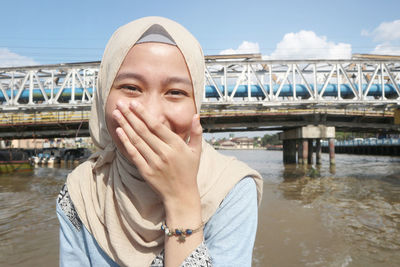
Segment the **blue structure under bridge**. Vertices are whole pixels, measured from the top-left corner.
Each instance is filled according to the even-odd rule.
[[[289,97],[293,96],[293,85],[287,84],[283,85],[280,90],[280,85],[275,84],[273,88],[272,92],[279,97]],[[317,92],[323,96],[334,97],[338,95],[338,86],[335,84],[328,84],[323,92],[324,85],[319,83]],[[369,97],[380,97],[382,94],[382,86],[379,84],[372,84],[367,92],[368,85],[363,83],[361,92],[366,94]],[[242,98],[248,97],[248,85],[239,85],[235,90],[235,86],[228,86],[228,90],[227,94],[231,96],[234,91],[233,97]],[[342,84],[340,87],[340,96],[345,99],[354,98],[355,94],[349,84]],[[262,98],[262,99],[266,97],[261,86],[257,85],[250,85],[250,91],[251,97]],[[296,97],[309,98],[310,94],[305,84],[296,84]],[[391,84],[384,84],[384,93],[387,98],[397,98],[398,96],[395,86]],[[215,86],[206,85],[205,90],[205,94],[206,98],[214,98],[218,99],[220,97]],[[57,102],[68,102],[71,98],[73,92],[72,88],[64,88]],[[9,89],[4,91],[0,91],[0,102],[5,102],[7,98],[12,98],[12,91]],[[40,89],[33,89],[33,101],[43,101],[44,99],[43,95]],[[19,99],[22,103],[26,103],[29,101],[30,91],[26,89],[20,94]],[[60,88],[54,88],[53,90],[49,89],[45,89],[44,91],[49,99],[60,92]],[[85,92],[84,88],[75,88],[74,92],[76,99],[82,98]],[[93,87],[85,88],[91,96],[93,93]],[[270,86],[266,84],[264,85],[264,90],[268,92],[270,91]],[[219,86],[219,90],[225,91],[225,86]],[[359,90],[358,85],[354,85],[355,90]],[[314,86],[310,85],[312,91],[314,91]],[[6,93],[7,97],[5,96],[4,92]]]
[[[203,102],[206,106],[242,105],[250,108],[256,104],[261,104],[265,106],[275,106],[288,105],[300,107],[305,104],[324,105],[331,107],[355,104],[370,107],[393,105],[398,106],[400,102],[400,59],[385,58],[381,59],[317,60],[262,60],[260,55],[221,55],[205,57],[205,91]],[[20,67],[0,68],[0,110],[9,110],[70,109],[82,108],[87,110],[92,102],[93,94],[97,86],[97,77],[99,69],[99,62],[83,62],[62,64]]]
[[[280,90],[280,85],[274,84],[272,90],[273,94],[277,94],[278,97],[289,97],[293,96],[293,90],[294,86],[290,84],[284,84]],[[337,96],[339,92],[337,84],[328,84],[323,92],[324,84],[317,84],[317,93],[322,93],[322,96],[328,96],[333,97]],[[367,92],[368,85],[363,83],[361,92],[366,94],[366,96],[379,97],[382,95],[382,86],[378,84],[371,85],[371,86]],[[346,84],[342,84],[340,87],[340,95],[344,98],[353,98],[355,96],[350,85]],[[387,98],[397,98],[398,96],[395,86],[389,84],[385,84],[384,87],[385,92],[384,93]],[[301,97],[310,97],[310,94],[305,84],[296,84],[296,96]],[[257,85],[250,85],[251,97],[265,97],[261,86]],[[248,85],[239,85],[235,92],[234,97],[248,97]],[[219,96],[215,86],[206,86],[206,98],[218,98]],[[232,95],[235,87],[233,86],[228,86],[228,95]],[[270,86],[266,84],[262,86],[268,93],[270,90]],[[225,86],[220,86],[221,91],[225,91]],[[309,85],[312,91],[314,91],[314,85]],[[354,85],[355,89],[359,91],[358,85]],[[397,87],[400,87],[399,83]]]

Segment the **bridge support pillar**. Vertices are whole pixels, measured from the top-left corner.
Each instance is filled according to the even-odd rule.
[[[283,159],[285,164],[287,164],[296,163],[296,140],[283,140]]]
[[[297,148],[298,164],[303,164],[303,145],[301,141],[302,140],[297,140]]]
[[[321,139],[329,139],[329,143],[330,151],[332,151],[330,158],[330,163],[335,165],[334,153],[334,149],[335,127],[330,127],[323,125],[309,125],[301,127],[287,130],[279,134],[280,140],[283,140],[283,153],[284,163],[294,163],[296,160],[296,139],[298,144],[297,152],[298,164],[313,164],[313,150],[314,152],[313,141],[315,138],[316,142],[316,163],[321,165]],[[332,144],[333,148],[331,149]]]
[[[308,151],[309,153],[308,144],[308,140],[304,139],[302,141],[302,148],[303,148],[302,150],[303,164],[306,165],[308,164]]]
[[[321,143],[321,139],[316,139],[316,163],[317,165],[321,165],[321,158],[322,152]]]
[[[308,164],[313,164],[313,150],[314,152],[313,143],[313,139],[308,139]]]
[[[330,163],[331,165],[335,165],[336,161],[335,163],[335,145],[334,140],[335,139],[331,138],[329,140],[329,153]]]

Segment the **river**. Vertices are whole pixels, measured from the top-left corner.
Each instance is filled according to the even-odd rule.
[[[259,225],[253,257],[253,266],[358,266],[400,266],[400,158],[336,154],[336,168],[330,168],[327,155],[323,154],[322,167],[305,168],[282,164],[282,151],[268,151],[234,150],[221,152],[225,154],[233,155],[246,162],[262,174],[265,182],[263,198],[259,213]],[[58,223],[55,213],[55,199],[71,168],[36,168],[31,172],[0,176],[0,266],[58,266]]]

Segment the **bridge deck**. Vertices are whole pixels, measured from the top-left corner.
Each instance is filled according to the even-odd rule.
[[[324,124],[328,126],[335,126],[338,130],[399,132],[399,125],[394,124],[395,120],[394,114],[400,107],[400,60],[383,58],[375,59],[329,60],[260,60],[261,56],[247,55],[206,57],[205,88],[201,118],[205,132],[256,130],[279,130],[312,124]],[[88,121],[89,111],[97,85],[99,62],[63,64],[7,68],[0,68],[0,138],[26,138],[30,136],[43,137],[88,135]]]
[[[223,109],[217,109],[205,106],[201,111],[201,122],[205,132],[250,131],[277,130],[283,130],[313,124],[323,124],[329,126],[335,126],[338,130],[359,132],[375,132],[379,131],[389,133],[400,132],[400,125],[395,125],[392,111],[366,109],[351,110],[347,109],[311,108],[296,109],[280,108],[267,108],[260,105],[256,106],[252,105],[247,107],[242,106]],[[88,125],[90,111],[52,111],[48,112],[22,113],[0,113],[0,138],[7,139],[29,138],[33,135],[37,138],[71,137],[82,136],[89,136]]]

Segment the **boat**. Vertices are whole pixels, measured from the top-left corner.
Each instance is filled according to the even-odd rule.
[[[18,149],[0,149],[0,174],[2,174],[16,172],[30,171],[33,169],[33,165],[28,153],[22,150]]]
[[[34,165],[37,166],[44,166],[53,167],[56,161],[56,156],[55,158],[54,153],[55,152],[46,150],[46,151],[39,152],[38,154],[31,157],[31,159]]]
[[[72,148],[68,149],[65,149],[61,150],[59,156],[55,159],[56,161],[61,160],[59,161],[64,161],[64,163],[74,163],[78,164],[82,163],[88,159],[92,153],[89,148]]]

